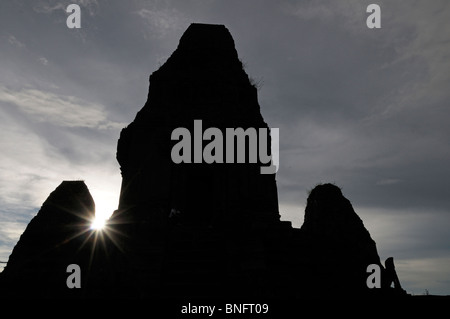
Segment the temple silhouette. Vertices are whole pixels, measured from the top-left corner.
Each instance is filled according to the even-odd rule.
[[[338,186],[331,184],[316,185],[309,194],[302,228],[293,228],[290,222],[280,220],[275,174],[260,174],[261,163],[173,163],[170,152],[176,142],[170,137],[174,129],[185,126],[193,134],[194,120],[202,120],[203,128],[269,128],[261,114],[256,89],[245,72],[228,29],[222,25],[191,24],[181,38],[177,48],[165,63],[151,75],[147,101],[132,123],[122,130],[117,147],[117,156],[122,176],[122,184],[118,209],[112,215],[104,229],[100,231],[90,229],[96,205],[83,181],[65,181],[52,192],[38,213],[31,221],[17,243],[0,278],[0,296],[11,298],[27,297],[60,298],[192,298],[389,298],[406,296],[395,271],[393,259],[389,259],[383,267],[374,240]],[[68,289],[66,282],[69,273],[65,270],[69,264],[78,264],[81,270],[81,288]],[[374,264],[381,268],[381,288],[369,288],[367,267]]]

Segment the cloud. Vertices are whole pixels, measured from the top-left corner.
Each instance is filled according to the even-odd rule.
[[[0,217],[0,223],[2,226],[2,231],[0,231],[0,261],[7,262],[8,258],[11,253],[11,248],[15,246],[21,235],[25,229],[27,224],[23,222],[11,221],[5,219],[4,217],[9,216],[5,212],[1,212]],[[2,271],[6,264],[0,262],[0,272]]]
[[[382,179],[384,180],[380,180],[376,182],[376,185],[384,186],[385,185],[393,185],[401,182],[401,180],[399,179]]]
[[[443,57],[450,52],[450,30],[445,27],[450,5],[438,0],[435,7],[424,0],[413,3],[381,1],[382,30],[369,30],[366,25],[366,8],[370,1],[285,1],[283,9],[284,14],[295,18],[295,24],[290,25],[295,34],[282,26],[287,35],[279,39],[271,38],[271,32],[267,33],[267,43],[276,42],[278,47],[270,50],[269,46],[252,53],[262,62],[255,67],[264,70],[265,84],[259,95],[263,114],[271,126],[280,127],[280,169],[277,175],[280,203],[289,204],[303,200],[305,191],[320,182],[334,182],[355,194],[350,199],[372,206],[387,207],[410,207],[416,205],[445,209],[450,203],[442,197],[442,189],[448,189],[450,176],[446,167],[450,155],[448,113],[450,73],[449,60]]]
[[[22,223],[10,221],[2,221],[2,227],[4,227],[4,229],[0,234],[0,242],[15,242],[17,241],[24,230],[24,224]]]
[[[185,27],[188,23],[188,21],[180,12],[175,9],[154,9],[142,8],[134,13],[142,18],[146,24],[151,26],[154,33],[159,37],[164,37],[171,32],[175,30],[180,30]]]
[[[428,104],[429,105],[448,97],[446,89],[450,83],[450,62],[448,58],[448,53],[450,50],[450,32],[448,28],[447,19],[450,14],[450,3],[447,1],[435,1],[431,7],[426,1],[415,1],[407,10],[403,9],[398,16],[392,18],[396,25],[402,25],[404,31],[407,27],[413,35],[412,40],[403,46],[399,59],[393,62],[398,63],[405,60],[418,62],[423,64],[425,71],[425,77],[408,91],[400,102],[400,106],[405,107],[412,105]]]
[[[14,36],[13,35],[9,35],[8,38],[8,42],[11,44],[20,48],[22,48],[26,47],[26,45],[20,41]]]
[[[100,10],[100,6],[98,1],[96,0],[80,0],[72,2],[78,4],[83,8],[87,9],[89,13],[90,16],[95,16],[98,12]]]
[[[305,1],[288,1],[284,3],[283,10],[284,14],[292,15],[309,23],[315,21],[324,24],[335,24],[340,28],[344,28],[348,31],[357,34],[365,31],[366,25],[366,21],[368,14],[365,12],[367,7],[372,1],[348,0],[335,1],[329,0],[307,0]]]
[[[64,180],[85,180],[102,215],[111,214],[117,204],[118,194],[120,186],[120,172],[115,159],[115,146],[120,130],[125,124],[109,120],[107,111],[102,105],[72,96],[68,96],[33,87],[29,84],[19,89],[11,89],[0,85],[0,104],[2,111],[0,118],[2,133],[0,140],[0,148],[4,154],[0,159],[0,205],[3,211],[0,223],[8,216],[22,216],[20,221],[11,221],[26,224],[37,211],[49,194]],[[26,218],[17,212],[25,212]],[[55,85],[54,90],[60,90]]]
[[[40,57],[38,60],[39,62],[45,66],[47,66],[49,62],[45,57]]]
[[[67,6],[66,4],[66,7],[63,3],[59,2],[53,5],[49,4],[51,3],[43,2],[38,2],[33,8],[34,11],[38,13],[50,14],[54,12],[54,11],[61,10],[65,11]]]
[[[84,10],[88,10],[89,16],[94,16],[98,12],[99,8],[99,4],[97,0],[67,0],[62,2],[52,0],[54,1],[49,1],[43,2],[41,1],[34,5],[33,10],[38,13],[51,14],[57,11],[62,11],[66,13],[67,6],[72,3],[77,4]]]
[[[120,172],[115,157],[115,139],[110,142],[104,142],[96,130],[82,130],[84,134],[77,131],[66,132],[64,128],[54,127],[48,130],[42,130],[39,124],[24,125],[25,119],[10,114],[7,109],[0,118],[0,125],[2,129],[2,137],[0,141],[0,148],[4,154],[0,159],[0,224],[7,222],[19,223],[26,225],[52,191],[64,180],[85,180],[96,202],[99,213],[103,215],[111,214],[117,206],[120,183]],[[5,236],[11,239],[9,235],[4,233],[2,228],[0,236]]]
[[[395,260],[397,273],[400,274],[400,280],[403,286],[404,287],[408,287],[408,292],[416,295],[425,294],[427,290],[429,294],[438,295],[448,295],[448,289],[450,282],[450,274],[448,268],[450,261],[450,257],[429,257],[427,258],[415,258],[400,260]]]
[[[34,89],[21,89],[16,91],[10,90],[3,86],[0,86],[0,101],[10,103],[16,106],[23,112],[32,117],[33,120],[40,122],[45,122],[64,127],[79,127],[103,129],[118,128],[124,127],[124,124],[107,120],[107,115],[102,105],[88,102],[73,96],[64,96],[45,91]]]

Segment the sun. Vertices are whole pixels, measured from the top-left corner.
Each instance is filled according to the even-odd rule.
[[[99,217],[95,217],[91,224],[90,228],[94,230],[102,230],[106,223],[106,219],[102,216],[97,216]]]
[[[109,192],[97,192],[94,197],[95,205],[95,216],[91,222],[90,228],[94,230],[102,230],[114,211],[117,207],[114,205],[115,201],[115,196]]]

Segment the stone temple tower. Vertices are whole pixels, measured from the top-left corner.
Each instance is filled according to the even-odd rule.
[[[150,76],[150,85],[147,102],[130,125],[122,130],[117,150],[117,158],[120,164],[123,179],[120,198],[119,211],[129,219],[150,219],[153,224],[161,222],[171,211],[177,213],[184,223],[200,227],[232,227],[237,223],[241,225],[257,222],[270,223],[279,220],[277,193],[275,174],[265,175],[260,173],[261,163],[188,163],[175,164],[171,158],[171,150],[177,141],[170,139],[174,128],[185,127],[194,136],[194,120],[201,120],[203,131],[210,127],[219,128],[225,137],[225,128],[264,128],[269,129],[261,115],[257,97],[257,90],[251,83],[239,59],[231,33],[222,25],[191,24],[181,38],[178,47],[166,62]],[[247,139],[246,149],[247,157],[249,152]],[[204,140],[203,147],[210,142]],[[270,134],[266,137],[270,143]]]

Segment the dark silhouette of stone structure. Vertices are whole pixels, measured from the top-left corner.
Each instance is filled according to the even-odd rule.
[[[383,278],[384,279],[382,283],[384,289],[389,289],[393,283],[395,291],[398,294],[405,294],[406,292],[402,287],[401,285],[395,269],[394,261],[393,257],[390,257],[386,259],[385,264],[385,274]]]
[[[68,274],[66,270],[68,265],[77,264],[88,270],[92,242],[88,239],[91,235],[90,227],[95,213],[95,204],[84,182],[80,181],[64,181],[51,193],[36,216],[31,220],[14,249],[4,270],[1,274],[1,279],[0,283],[7,293],[7,297],[27,297],[31,298],[40,297],[69,297],[80,296],[81,291],[67,289],[66,280]]]
[[[318,185],[309,195],[303,226],[299,229],[292,228],[291,223],[280,221],[275,175],[260,174],[261,163],[173,163],[170,152],[175,142],[171,138],[172,130],[183,126],[193,134],[193,120],[202,120],[203,128],[268,128],[260,113],[256,89],[251,83],[240,62],[230,32],[222,25],[192,24],[183,35],[177,49],[162,67],[151,75],[147,102],[130,125],[122,130],[117,149],[117,159],[120,165],[123,179],[118,210],[112,216],[99,242],[85,223],[92,218],[94,204],[83,182],[64,182],[50,196],[36,217],[32,220],[16,246],[0,279],[1,287],[14,290],[16,295],[24,294],[32,286],[46,287],[42,297],[71,297],[186,298],[198,297],[229,298],[273,297],[278,298],[341,297],[384,297],[392,281],[397,285],[398,279],[389,265],[384,287],[377,290],[366,288],[367,265],[378,264],[385,274],[374,242],[350,203],[338,187],[330,184]],[[72,263],[79,264],[84,271],[82,288],[74,291],[66,287],[66,266]]]
[[[326,293],[332,294],[345,293],[350,294],[354,291],[363,291],[366,285],[365,279],[369,276],[366,271],[369,264],[377,264],[382,268],[375,243],[359,217],[355,212],[349,200],[344,197],[339,187],[332,184],[322,184],[315,187],[309,194],[305,211],[304,223],[298,233],[302,248],[303,258],[309,262],[304,267],[309,270],[305,272],[305,281],[312,280],[308,285],[312,288],[310,292],[318,294],[324,293],[322,287],[328,287]]]
[[[276,183],[274,175],[260,175],[260,164],[233,165],[174,164],[171,159],[171,150],[175,142],[171,140],[172,131],[179,127],[187,127],[194,137],[193,126],[194,120],[202,120],[203,130],[212,127],[221,129],[225,135],[225,128],[269,128],[261,116],[257,98],[257,90],[250,82],[238,57],[231,34],[223,25],[212,25],[192,24],[183,35],[176,50],[162,67],[150,76],[150,85],[147,102],[131,124],[122,130],[118,144],[117,155],[123,178],[119,209],[124,214],[140,215],[139,211],[146,215],[162,211],[166,216],[171,209],[180,211],[186,222],[192,221],[196,224],[212,224],[221,225],[238,223],[269,222],[279,220]]]

